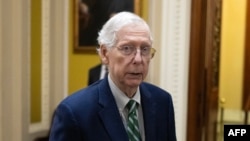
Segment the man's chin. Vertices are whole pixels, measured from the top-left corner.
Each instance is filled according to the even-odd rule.
[[[138,87],[142,82],[142,80],[141,79],[137,80],[139,79],[135,79],[127,81],[127,84],[131,87]]]

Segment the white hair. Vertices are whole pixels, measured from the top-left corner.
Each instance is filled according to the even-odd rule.
[[[148,28],[149,32],[150,32],[150,29],[148,25],[142,18],[135,14],[130,12],[121,12],[116,14],[112,17],[104,24],[102,28],[98,34],[98,36],[97,40],[99,45],[104,45],[109,48],[113,47],[115,45],[116,41],[116,33],[123,27],[130,24],[136,24],[143,25]],[[152,37],[151,33],[148,34],[150,34],[150,38],[151,42],[153,40]],[[99,51],[98,48],[97,50]]]

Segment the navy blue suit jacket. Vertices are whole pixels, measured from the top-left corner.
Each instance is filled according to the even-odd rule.
[[[51,130],[50,141],[129,141],[128,137],[121,118],[114,98],[110,89],[107,77],[102,80],[100,80],[86,88],[79,91],[71,95],[62,101],[56,109]],[[172,99],[169,93],[151,84],[143,82],[140,86],[141,97],[141,101],[143,112],[145,135],[146,141],[176,141],[174,113]]]

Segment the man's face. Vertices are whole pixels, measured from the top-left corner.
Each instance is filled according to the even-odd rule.
[[[151,58],[141,54],[141,49],[145,47],[150,47],[151,49],[151,44],[150,37],[148,29],[144,26],[134,25],[130,26],[126,26],[120,29],[117,33],[117,39],[116,44],[113,48],[108,51],[107,50],[106,60],[107,58],[106,63],[109,67],[109,71],[111,78],[114,82],[120,89],[125,90],[131,88],[137,88],[142,81],[143,81],[146,76],[148,72],[149,63]],[[126,54],[127,47],[136,48],[136,52],[135,50],[131,53],[130,54]]]

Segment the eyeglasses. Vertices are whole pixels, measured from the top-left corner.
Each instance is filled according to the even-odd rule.
[[[124,55],[129,56],[133,54],[135,55],[136,54],[138,49],[134,46],[124,45],[125,46],[121,46],[115,47]],[[149,46],[143,46],[145,47],[140,47],[139,49],[142,56],[147,58],[149,59],[153,58],[154,55],[156,51],[155,49]]]

